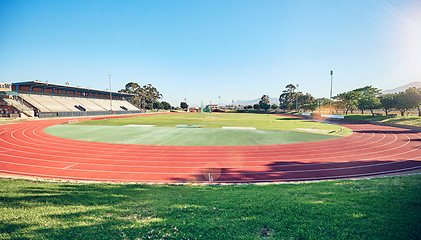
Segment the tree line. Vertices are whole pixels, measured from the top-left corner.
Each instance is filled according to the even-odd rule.
[[[387,116],[391,111],[395,110],[400,112],[403,117],[406,111],[407,112],[413,109],[418,109],[418,115],[421,116],[421,88],[417,88],[413,87],[398,93],[382,94],[380,89],[375,88],[371,86],[368,86],[339,94],[334,97],[337,108],[345,109],[347,114],[356,110],[364,111],[369,110],[374,116],[374,110],[382,109]]]
[[[345,114],[352,113],[358,110],[362,112],[369,110],[373,116],[375,110],[383,110],[387,116],[392,111],[399,111],[403,117],[406,112],[414,109],[418,109],[418,115],[421,116],[421,88],[417,88],[413,87],[399,93],[383,94],[380,89],[371,86],[367,86],[338,94],[334,96],[332,102],[327,98],[314,98],[311,94],[299,92],[294,84],[288,84],[282,92],[279,98],[279,105],[275,104],[270,104],[269,95],[263,95],[258,104],[245,106],[246,109],[264,110],[275,109],[280,109],[289,111],[293,110],[314,111],[318,109],[325,108],[330,105],[334,108],[344,110]],[[155,109],[164,109],[169,110],[173,107],[167,102],[158,100],[163,98],[158,90],[150,84],[141,86],[137,83],[131,82],[118,92],[128,93],[134,96],[127,100],[137,107],[148,110]],[[185,101],[180,104],[183,109],[189,107]]]
[[[329,105],[336,109],[344,110],[346,114],[359,110],[363,113],[366,111],[370,111],[372,115],[375,115],[375,110],[383,110],[387,116],[392,111],[399,111],[403,117],[406,112],[414,109],[418,109],[418,115],[421,116],[421,88],[417,88],[413,87],[398,93],[382,94],[380,89],[371,86],[367,86],[355,89],[351,91],[340,93],[333,97],[332,103],[328,98],[319,98],[317,99],[308,93],[304,94],[301,92],[297,91],[297,87],[293,84],[288,84],[282,92],[279,98],[279,106],[275,104],[271,105],[270,104],[268,95],[263,95],[259,103],[252,106],[246,106],[246,108],[250,108],[268,110],[269,108],[276,109],[281,109],[289,111],[294,110],[314,111],[318,108],[325,108]]]
[[[163,101],[157,101],[163,97],[156,88],[150,84],[145,85],[141,87],[138,83],[130,82],[124,86],[126,87],[118,92],[133,94],[134,96],[128,99],[128,101],[138,108],[150,110],[153,109],[161,109],[170,110],[171,108],[170,103]]]
[[[325,98],[319,98],[317,99],[308,93],[304,93],[297,91],[297,87],[293,84],[288,84],[282,92],[279,98],[279,105],[275,104],[270,105],[269,99],[269,95],[263,95],[261,99],[258,104],[250,105],[244,108],[250,109],[252,108],[256,110],[281,109],[288,111],[294,110],[315,111],[317,108],[329,105],[329,99]]]

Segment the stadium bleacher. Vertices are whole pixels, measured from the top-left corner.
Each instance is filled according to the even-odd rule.
[[[101,107],[98,102],[101,100],[95,99],[79,98],[78,96],[78,98],[74,98],[75,101],[79,103],[79,105],[83,106],[85,108],[90,111],[109,111],[109,109]]]
[[[29,117],[32,110],[32,116],[44,117],[79,116],[118,114],[141,113],[142,111],[127,101],[126,100],[134,95],[125,93],[111,92],[112,99],[110,102],[110,92],[106,91],[98,90],[47,83],[39,81],[31,81],[29,82],[12,83],[11,91],[3,91],[2,99],[5,104],[13,107],[21,113],[25,113]]]

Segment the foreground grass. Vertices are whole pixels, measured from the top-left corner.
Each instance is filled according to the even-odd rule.
[[[382,178],[367,180],[347,180],[292,184],[266,185],[163,185],[73,183],[43,182],[23,180],[0,179],[0,239],[7,239],[421,239],[421,175],[400,177]]]
[[[137,117],[121,118],[106,119],[87,121],[82,121],[75,124],[78,125],[90,125],[113,126],[121,126],[134,124],[143,125],[154,125],[158,127],[175,127],[178,125],[201,125],[202,128],[220,128],[224,126],[237,127],[255,127],[256,129],[267,130],[289,130],[302,131],[297,128],[312,128],[324,130],[316,133],[321,134],[336,135],[345,136],[351,133],[351,129],[345,129],[341,132],[341,126],[323,123],[300,119],[290,118],[272,114],[259,114],[237,113],[179,113],[177,114],[151,115],[145,115]]]
[[[400,124],[414,126],[420,126],[421,128],[421,117],[415,116],[376,116],[368,115],[354,114],[352,115],[345,115],[346,120],[347,119],[357,120],[372,121],[390,123]]]

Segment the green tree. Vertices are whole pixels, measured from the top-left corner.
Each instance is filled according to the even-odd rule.
[[[166,110],[170,110],[172,108],[170,104],[171,103],[165,102],[167,101],[162,101],[161,104],[162,108]]]
[[[304,110],[305,111],[314,111],[316,110],[318,106],[317,107],[317,102],[315,101],[313,102],[301,105],[300,104],[300,108]]]
[[[254,104],[253,107],[253,109],[258,110],[260,110],[260,105],[258,104]]]
[[[396,108],[400,111],[401,115],[404,116],[404,113],[409,110],[416,108],[420,111],[421,97],[421,92],[419,88],[410,88],[405,91],[406,92],[401,92],[397,94],[397,104]],[[421,115],[419,111],[419,116]]]
[[[358,108],[362,111],[362,115],[366,109],[370,110],[373,116],[374,116],[374,110],[377,109],[381,108],[381,103],[379,98],[381,90],[373,87],[371,86],[367,86],[362,88],[356,89],[354,91],[359,93],[358,106]]]
[[[358,92],[354,91],[350,91],[348,92],[344,92],[337,95],[332,98],[336,100],[335,104],[337,108],[346,109],[345,114],[348,114],[348,111],[350,111],[352,115],[354,109],[356,109],[358,104],[359,95],[361,95]]]
[[[182,102],[181,101],[180,106],[182,109],[187,109],[188,108],[188,104],[186,102]]]
[[[158,90],[150,84],[146,84],[148,85],[144,85],[141,89],[141,100],[142,108],[148,109],[152,109],[153,105],[153,103],[158,101],[158,100],[162,98],[162,94],[160,94]]]
[[[275,110],[279,108],[280,107],[276,104],[274,104],[270,107]]]
[[[137,83],[131,82],[127,84],[126,84],[124,89],[121,89],[119,92],[134,94],[134,96],[128,100],[134,105],[143,109],[152,109],[153,107],[153,103],[158,101],[158,100],[162,98],[162,94],[160,94],[158,90],[150,84],[145,85],[142,87]]]
[[[154,102],[153,105],[153,109],[163,109],[163,108],[160,102]]]
[[[270,102],[269,97],[268,95],[264,95],[261,98],[260,102],[259,100],[259,108],[262,109],[266,110],[267,111],[270,107]]]
[[[295,105],[296,95],[296,91],[295,93],[296,88],[295,85],[291,84],[288,84],[285,88],[287,89],[283,91],[279,98],[280,106],[280,108],[285,109],[291,110],[291,109],[294,103]]]
[[[323,109],[325,106],[329,106],[330,102],[330,100],[328,98],[324,97],[323,98],[319,98],[314,100],[314,101],[319,109],[319,111]]]
[[[315,99],[312,95],[308,93],[304,94],[300,92],[297,93],[298,102],[298,106],[300,106],[300,108],[304,108],[300,105],[305,105],[306,110],[309,110],[310,105],[312,105],[314,103]]]
[[[270,100],[268,95],[264,95],[260,98],[262,99],[258,102],[261,103],[262,102],[266,104],[270,104]]]
[[[417,108],[418,112],[418,116],[421,116],[421,88],[418,88],[412,87],[410,88],[405,91],[409,94],[409,98],[410,98],[412,103],[414,106],[414,108]]]
[[[391,94],[386,94],[382,95],[379,97],[381,105],[381,107],[385,112],[386,116],[387,116],[390,110],[396,109],[397,103],[397,94],[393,93]]]
[[[128,99],[128,101],[137,107],[141,107],[141,97],[140,99],[141,92],[141,88],[139,84],[138,83],[130,82],[129,83],[125,85],[125,88],[120,90],[119,92],[134,94],[134,96]]]
[[[409,110],[414,107],[414,104],[412,104],[408,93],[406,92],[399,92],[396,96],[396,102],[397,100],[396,109],[401,112],[401,116],[405,116],[404,115],[407,110]]]

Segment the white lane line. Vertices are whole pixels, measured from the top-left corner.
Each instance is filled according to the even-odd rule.
[[[385,144],[382,146],[388,145],[396,141],[397,139],[397,137],[394,133],[395,140],[386,144]],[[408,141],[407,143],[401,146],[399,146],[392,149],[395,149],[405,146],[410,142]],[[250,158],[254,159],[257,157],[243,157],[246,159]],[[39,154],[42,155],[53,156],[55,155],[45,154]],[[404,135],[409,141],[409,137],[404,134]],[[384,139],[385,134],[383,132],[383,138],[380,140]],[[273,161],[273,157],[278,157],[271,155]],[[348,155],[348,157],[352,156],[356,156],[354,155]],[[13,133],[12,132],[12,137],[16,139],[13,135]],[[10,144],[18,146],[18,145],[10,143]],[[259,161],[261,162],[267,162],[267,160],[265,161]],[[390,151],[391,149],[389,149],[385,151]],[[413,151],[409,151],[405,153],[412,152]],[[155,157],[158,158],[164,158],[162,157]],[[13,150],[19,152],[19,151],[12,149]],[[381,151],[380,151],[376,153],[383,152]],[[359,155],[364,155],[362,154],[356,154]],[[317,158],[311,158],[314,159],[319,159]],[[1,140],[5,142],[7,142],[3,140],[3,139]],[[54,152],[54,150],[50,150],[53,152]],[[387,155],[390,156],[394,156],[392,155]],[[326,157],[329,158],[333,158],[331,157]],[[374,135],[372,132],[372,136]],[[92,155],[94,154],[90,154],[88,155]],[[13,131],[16,132],[17,130]],[[338,152],[335,153],[338,154]],[[297,157],[297,156],[298,155],[294,156]],[[258,161],[254,161],[257,162],[259,162]],[[363,149],[366,150],[368,149]],[[68,155],[67,157],[69,157]],[[86,157],[85,159],[87,159]],[[375,157],[374,159],[376,159]]]
[[[75,163],[75,164],[62,168],[63,169],[68,169],[79,164],[80,163]]]
[[[156,145],[162,145],[167,142],[171,141],[171,140],[176,138],[182,135],[183,135],[184,132],[181,131],[180,133],[162,142]]]
[[[329,154],[335,156],[327,156],[325,151],[324,154],[311,154],[312,156],[316,156],[320,155],[323,157],[312,157],[311,160],[338,158],[339,153],[345,153],[347,157],[354,157],[369,154],[380,153],[397,149],[401,148],[410,143],[408,141],[402,145],[384,150],[373,152],[367,152],[367,150],[386,146],[396,142],[397,140],[397,136],[393,134],[395,138],[394,140],[385,144],[368,148],[359,149],[348,151],[344,150],[342,151],[330,152]],[[293,156],[295,160],[304,160],[308,159],[309,153],[302,154],[290,156],[274,155],[278,152],[266,153],[262,153],[258,156],[243,156],[250,154],[247,150],[240,151],[243,159],[267,159],[269,156],[273,161],[276,158],[282,157],[276,160],[288,160],[283,158],[285,157],[289,158]],[[92,158],[84,157],[71,156],[72,152],[64,152],[61,148],[62,151],[48,150],[49,154],[43,153],[36,153],[39,155],[51,156],[73,158],[87,159],[92,160]],[[143,158],[164,158],[163,156],[156,156],[161,152],[152,152],[147,154],[153,156],[145,156],[143,152],[141,152]],[[36,150],[40,151],[40,148],[27,147],[9,142],[7,142],[0,138],[0,140],[10,144],[17,146],[20,150],[23,146],[23,148],[27,148]],[[95,158],[95,160],[104,160],[119,161],[114,159],[100,159],[95,157],[99,154],[87,153],[86,152],[85,156],[91,156]],[[217,152],[212,154],[207,154],[207,156],[212,158],[219,157],[225,157],[225,155],[220,155],[222,154]],[[139,159],[139,155],[124,155],[125,161],[128,158],[134,158]],[[17,152],[22,152],[26,153],[26,151],[22,151],[14,149],[8,148],[11,150]],[[112,154],[103,155],[103,156],[110,157],[116,157]],[[295,159],[298,157],[303,157],[301,156],[307,157],[304,159]],[[61,154],[50,154],[54,152],[57,152]],[[352,152],[358,152],[355,154],[349,154]],[[190,153],[188,157],[194,157]],[[265,162],[268,160],[260,161],[261,162]],[[408,139],[409,140],[408,136],[404,136]],[[365,153],[358,153],[363,151]],[[46,145],[40,145],[43,147]],[[165,158],[169,158],[167,155]]]
[[[214,183],[224,183],[255,182],[275,182],[298,181],[315,181],[329,179],[342,179],[346,178],[367,177],[374,177],[377,175],[402,172],[411,170],[420,169],[421,166],[412,167],[403,169],[379,172],[373,173],[357,174],[349,175],[329,176],[325,177],[309,178],[301,178],[279,179],[262,179],[248,180],[214,181]],[[68,176],[64,176],[44,174],[31,173],[14,171],[3,170],[2,172],[10,173],[12,174],[27,175],[45,177],[64,179],[69,179],[97,181],[104,181],[108,182],[112,181],[133,182],[153,182],[168,183],[168,180],[154,180],[130,179],[108,178],[107,179],[101,178],[80,177]],[[187,181],[192,183],[197,182],[208,182],[206,181]],[[182,174],[181,172],[176,174]]]
[[[399,172],[411,169],[414,169],[421,168],[417,166],[415,167],[405,169],[393,170],[389,171],[385,171],[376,173],[377,172],[371,173],[358,174],[360,175],[359,176],[365,175],[366,176],[376,174],[388,173],[393,172]],[[408,142],[404,145],[403,146],[407,145],[410,141],[410,139],[406,134],[402,134],[408,139]],[[336,176],[338,177],[342,177],[355,176],[357,175],[346,175],[342,176]],[[389,157],[392,156],[397,155],[401,155],[399,154],[395,154],[393,155],[389,155]],[[419,136],[415,134],[410,134],[417,136],[419,139]],[[396,140],[396,135],[394,134],[392,135],[395,135],[395,142]],[[332,176],[328,177],[325,178],[332,178]],[[413,151],[409,151],[405,153],[412,152]],[[279,179],[284,181],[286,180],[284,179]],[[419,149],[421,147],[419,147],[415,149]],[[388,156],[384,156],[381,158],[386,157]],[[299,180],[303,180],[301,179],[296,179]],[[274,180],[270,180],[268,181],[272,181]],[[418,156],[417,158],[414,159],[418,159]],[[259,181],[258,179],[257,181]],[[384,136],[384,133],[383,134]]]
[[[255,160],[246,162],[264,162],[283,161],[287,161],[284,159],[279,159],[280,156],[270,156],[269,160],[267,156],[260,157],[252,156],[243,156],[242,158],[246,160],[253,159],[263,158],[266,160],[260,161]],[[406,154],[415,151],[420,150],[421,146],[414,149],[404,152],[400,152],[396,154],[391,154],[383,156],[375,157],[371,158],[359,159],[357,160],[371,160],[384,158]],[[91,159],[93,158],[71,156],[65,155],[66,158],[70,158],[90,160],[105,161],[111,161],[115,162],[128,161],[127,159],[117,160],[119,159],[107,159],[99,158]],[[14,155],[2,154],[0,152],[0,155],[17,158],[22,158],[38,160],[49,162],[59,162],[61,161],[48,160],[36,158],[18,156]],[[337,154],[336,156],[326,157],[314,157],[310,160],[314,160],[323,159],[338,158]],[[144,160],[140,160],[143,162],[156,162],[160,163],[171,162],[175,162],[172,160],[160,161]],[[349,154],[345,157],[354,157],[368,154],[366,153],[362,153],[360,154],[355,154],[351,155]],[[397,149],[409,144],[409,141],[408,141],[405,144],[397,147],[386,150],[389,151]],[[197,161],[191,161],[189,162],[178,162],[181,163],[202,163]],[[302,159],[296,159],[295,157],[294,161],[299,161],[308,160],[308,158]],[[149,158],[155,158],[168,159],[168,157],[161,157],[146,157]],[[55,155],[38,153],[38,155],[55,156]],[[381,151],[375,152],[370,152],[369,154],[381,153],[385,151]],[[26,153],[28,152],[10,149],[15,152],[21,152]],[[88,163],[84,164],[99,165],[103,164]],[[396,137],[395,139],[393,142],[396,142]],[[74,162],[67,162],[69,163],[75,163]],[[218,157],[224,157],[224,155]],[[103,165],[109,165],[108,163]],[[408,140],[410,139],[406,136]],[[59,157],[59,155],[56,156]],[[212,156],[214,158],[216,157]]]
[[[141,182],[160,183],[167,183],[170,181],[166,180],[142,180],[136,179],[138,180],[129,179],[109,178],[106,179],[102,178],[79,177],[70,176],[66,176],[52,175],[47,174],[27,173],[25,172],[11,171],[6,170],[2,172],[13,174],[31,176],[35,176],[51,178],[66,179],[71,179],[83,181],[99,181],[104,182],[102,181],[109,182],[115,181],[120,182],[138,182],[143,183]]]
[[[326,171],[330,171],[352,169],[357,169],[370,167],[377,166],[381,166],[402,163],[415,160],[421,158],[421,156],[410,159],[399,161],[395,161],[383,163],[364,165],[356,166],[331,168],[319,169],[297,170],[272,171],[250,172],[244,172],[241,174],[254,174],[254,175],[258,174],[279,173],[309,172]],[[0,161],[1,162],[6,164],[23,166],[39,168],[58,169],[65,169],[73,171],[88,172],[94,172],[128,174],[168,174],[168,172],[161,172],[139,171],[114,171],[110,170],[90,169],[77,168],[67,169],[79,163],[77,163],[64,168],[55,167],[47,166],[41,166],[32,164],[20,163],[4,161]],[[177,166],[175,167],[165,167],[171,169],[181,169],[179,168],[188,169],[204,169],[204,166],[196,167]],[[220,173],[223,175],[227,175],[238,174],[238,171],[231,173]],[[182,173],[176,173],[179,174],[193,174],[196,172],[184,172]],[[161,166],[153,166],[156,168],[163,167]],[[140,166],[137,168],[144,168],[146,167]],[[265,167],[263,166],[256,166],[259,167]],[[92,164],[85,164],[90,165]],[[80,165],[86,165],[82,164]]]
[[[341,151],[330,152],[336,155],[340,153],[345,152],[349,156],[355,156],[348,153],[353,152],[360,151],[361,149],[352,150],[345,151],[346,147],[341,147]],[[393,143],[397,140],[397,136],[394,134],[392,135],[396,138],[394,140],[385,144],[368,148],[364,148],[363,150],[368,150],[370,149],[382,147]],[[26,143],[33,145],[46,146],[44,145],[38,144],[24,141],[16,138],[14,134],[17,130],[12,132],[11,136],[18,141]],[[261,158],[267,158],[263,155],[271,155],[268,157],[273,157],[274,152],[260,152]],[[148,154],[150,155],[154,155],[153,158],[156,158],[157,151],[147,153],[142,151],[142,155]],[[100,150],[96,149],[95,153],[84,153],[87,155],[98,156],[98,151]],[[63,151],[63,147],[60,147],[60,151],[57,151],[50,149],[49,152],[54,152],[67,153]],[[385,133],[382,133],[383,137],[375,142],[369,142],[372,144],[382,141],[385,137]],[[306,154],[294,155],[294,157],[308,156],[308,151]],[[328,150],[324,149],[323,152],[325,154],[312,154],[315,155],[325,155]],[[215,155],[219,156],[221,153],[210,153],[207,155]],[[140,157],[137,155],[133,156],[129,155],[125,155],[125,157]],[[23,147],[17,144],[9,143],[10,144],[15,145],[19,147],[19,149]],[[362,147],[360,146],[352,146],[352,145],[347,148],[351,148]],[[31,149],[38,149],[40,148],[35,148],[24,146],[22,146]],[[374,135],[373,131],[371,137],[367,139],[372,139]],[[47,155],[50,156],[62,156],[60,155]],[[109,154],[105,156],[115,156]],[[51,141],[48,146],[51,147]],[[335,158],[336,156],[331,157],[326,158]],[[189,155],[191,155],[191,151],[189,151]],[[74,152],[66,152],[71,154]],[[400,147],[406,146],[405,144]],[[244,153],[244,150],[240,151]],[[246,153],[249,153],[248,149]],[[360,153],[356,155],[361,155]],[[248,156],[244,158],[249,158]],[[25,131],[28,129],[24,130]],[[106,151],[101,151],[104,152]],[[202,153],[204,152],[199,152]]]
[[[389,157],[402,155],[407,153],[399,153],[394,155],[382,156],[374,158],[360,159],[357,161],[326,162],[318,163],[304,163],[301,165],[291,164],[285,165],[281,164],[271,165],[271,167],[277,167],[281,168],[286,167],[291,167],[314,166],[321,166],[332,165],[332,168],[324,168],[327,169],[335,169],[335,165],[350,163],[363,163],[369,160],[373,161],[377,159],[378,160],[384,158],[389,158]],[[91,166],[118,167],[144,168],[162,168],[162,163],[175,162],[173,161],[147,161],[150,163],[154,163],[157,165],[129,165],[113,164],[89,163],[80,162],[76,164]],[[74,162],[69,162],[53,160],[48,160],[30,157],[16,156],[4,154],[0,154],[1,155],[6,156],[10,159],[11,158],[15,158],[25,159],[42,162],[61,163],[66,163],[75,165]],[[248,165],[244,166],[234,167],[230,165],[231,168],[238,169],[244,168],[249,168],[268,167],[263,165]],[[172,169],[181,168],[202,168],[202,166],[171,166],[166,168]],[[1,160],[0,161],[3,163],[23,165],[33,166],[34,165]],[[183,164],[199,164],[208,163],[208,161],[203,162],[177,162]],[[397,162],[403,162],[401,161],[390,161],[386,163],[373,164],[376,166],[384,164],[396,163]],[[356,166],[351,166],[347,168],[357,168],[361,166],[370,166],[368,165],[360,165]],[[264,163],[270,163],[274,161],[269,160],[267,161],[258,161]],[[420,156],[416,158],[408,159],[409,160],[413,160],[421,158]],[[232,163],[236,163],[236,161],[231,162],[225,162],[228,164]],[[412,150],[413,151],[420,150],[420,146],[419,148]],[[59,169],[64,169],[62,168],[53,167]],[[295,171],[294,169],[289,171]]]

